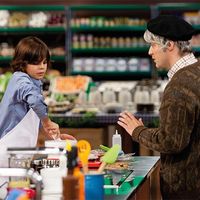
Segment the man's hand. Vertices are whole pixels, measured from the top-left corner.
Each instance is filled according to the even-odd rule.
[[[141,118],[138,121],[132,114],[132,113],[126,111],[122,113],[121,113],[117,123],[121,126],[132,136],[132,133],[135,128],[139,126],[144,126],[144,125]]]

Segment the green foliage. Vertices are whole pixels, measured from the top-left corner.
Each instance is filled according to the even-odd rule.
[[[0,78],[0,92],[5,92],[7,86],[10,79],[12,75],[12,73],[10,72],[6,72],[6,73],[1,75]]]
[[[98,126],[96,124],[96,118],[95,116],[96,114],[92,112],[87,112],[83,114],[82,115],[78,120],[75,118],[71,118],[71,119],[63,117],[51,117],[50,115],[50,117],[54,122],[58,123],[60,127],[69,127],[73,128],[82,127],[94,127]]]
[[[4,74],[0,75],[0,102],[3,97],[5,91],[7,87],[9,81],[12,75],[12,73],[11,72],[7,72]]]

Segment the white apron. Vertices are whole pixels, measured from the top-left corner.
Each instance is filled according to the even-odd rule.
[[[37,143],[39,129],[39,125],[40,121],[38,117],[35,112],[31,109],[28,112],[20,122],[2,138],[0,140],[0,167],[8,167],[8,156],[6,155],[6,151],[8,147],[35,147]],[[3,181],[4,183],[5,178],[0,177],[0,186]],[[1,192],[3,188],[0,188],[0,199],[2,196]],[[13,119],[9,119],[7,120],[11,120]]]

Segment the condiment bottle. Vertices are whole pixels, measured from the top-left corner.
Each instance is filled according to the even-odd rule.
[[[112,146],[115,146],[113,145],[118,144],[120,147],[120,152],[122,149],[122,141],[120,133],[119,135],[117,129],[115,133],[112,137]]]

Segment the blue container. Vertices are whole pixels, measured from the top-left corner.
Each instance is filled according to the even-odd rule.
[[[89,174],[85,175],[85,194],[86,200],[103,200],[104,198],[104,175],[102,174]]]

